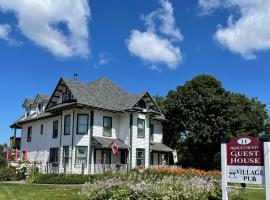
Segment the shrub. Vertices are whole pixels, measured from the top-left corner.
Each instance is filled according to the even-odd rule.
[[[24,162],[20,162],[18,166],[16,168],[16,175],[21,179],[25,179],[29,176],[34,173],[37,173],[38,172],[38,168],[35,168],[33,164],[32,164],[28,161],[22,161]]]
[[[90,200],[99,199],[120,199],[136,199],[140,200],[145,199],[155,199],[157,200],[166,199],[193,200],[217,200],[221,199],[220,183],[219,180],[214,178],[210,176],[201,176],[195,175],[192,177],[184,175],[174,175],[151,173],[149,171],[145,173],[134,172],[124,175],[118,175],[102,180],[97,181],[90,183],[85,184],[81,191],[81,195]]]
[[[92,175],[72,174],[49,174],[33,173],[27,178],[27,182],[31,183],[46,184],[83,184],[87,182],[92,182],[96,180],[100,180],[106,177],[111,176],[110,174],[98,174]]]
[[[5,168],[0,168],[0,181],[12,181],[21,180],[17,177],[16,172],[16,168],[14,167],[7,167]]]
[[[0,157],[0,170],[2,168],[6,168],[8,165],[8,163],[5,158],[1,157],[1,154]]]

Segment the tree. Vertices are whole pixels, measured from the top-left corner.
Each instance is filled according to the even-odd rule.
[[[159,95],[156,95],[152,98],[154,98],[154,100],[158,106],[161,111],[164,112],[164,104],[165,98],[164,97]]]
[[[246,134],[256,136],[264,129],[264,122],[267,116],[265,105],[260,102],[256,99],[250,99],[244,95],[240,94],[236,94],[225,90],[222,86],[221,82],[209,75],[200,75],[187,82],[182,86],[178,86],[176,91],[170,91],[167,96],[164,102],[164,111],[167,121],[164,130],[164,142],[173,147],[177,147],[181,153],[181,158],[183,166],[188,166],[205,169],[211,169],[220,167],[220,142],[242,134]]]

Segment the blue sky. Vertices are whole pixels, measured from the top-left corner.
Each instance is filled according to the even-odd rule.
[[[242,0],[174,0],[170,1],[144,0],[129,1],[79,0],[73,6],[72,1],[59,0],[59,4],[64,2],[62,7],[53,4],[35,5],[34,17],[27,12],[33,8],[24,0],[18,6],[15,0],[6,1],[0,0],[0,49],[1,67],[0,89],[1,93],[0,106],[0,143],[7,142],[12,130],[8,127],[11,123],[23,114],[22,104],[25,97],[34,97],[36,93],[51,94],[57,82],[61,76],[72,78],[74,73],[78,73],[80,81],[90,81],[106,76],[124,88],[131,92],[149,91],[152,95],[165,95],[170,90],[199,74],[211,74],[220,80],[226,89],[236,92],[244,93],[250,97],[256,97],[269,107],[270,99],[270,94],[267,89],[270,83],[270,52],[270,31],[265,21],[260,15],[268,13],[262,9],[257,13],[258,8],[270,8],[268,1],[255,0],[248,3]],[[258,23],[250,21],[252,17],[258,19]],[[47,8],[46,12],[41,9]]]

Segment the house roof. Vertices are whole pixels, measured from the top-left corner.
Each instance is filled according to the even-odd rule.
[[[160,143],[152,142],[151,141],[150,148],[152,151],[167,152],[172,152],[173,150],[169,147],[164,144]]]
[[[28,122],[39,120],[53,116],[53,114],[45,112],[42,112],[38,114],[35,113],[28,116],[27,117],[23,116],[19,118],[19,119],[12,123],[14,124],[10,125],[10,128],[15,128],[13,127],[20,128],[21,126],[21,124]]]
[[[48,102],[50,98],[50,96],[43,94],[39,94],[41,93],[37,94],[35,98],[33,103],[36,103],[39,98],[42,102]]]
[[[102,137],[93,136],[92,139],[93,137],[93,146],[105,148],[109,148],[109,146],[114,140],[117,145],[119,149],[126,149],[130,148],[130,146],[126,144],[118,139],[117,139]]]
[[[144,92],[137,94],[131,94],[108,79],[106,78],[102,78],[92,82],[84,83],[74,80],[70,80],[65,78],[61,78],[58,85],[61,84],[65,84],[70,90],[73,96],[76,101],[76,103],[80,104],[94,107],[104,109],[115,111],[124,111],[132,109],[137,102],[142,98],[147,95],[151,98],[150,94],[148,92]],[[49,103],[46,109],[47,111],[53,109],[55,105]],[[159,110],[155,103],[153,103],[157,110]],[[162,114],[159,111],[158,114]]]

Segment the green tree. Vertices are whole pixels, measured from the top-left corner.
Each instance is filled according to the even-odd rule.
[[[211,169],[220,167],[220,143],[225,140],[228,140],[232,137],[244,134],[256,136],[265,129],[264,122],[267,118],[267,114],[265,109],[265,105],[260,102],[256,99],[250,99],[244,95],[232,93],[225,90],[222,86],[221,82],[209,75],[200,75],[187,82],[182,86],[177,87],[176,91],[170,91],[167,96],[164,102],[164,112],[167,119],[164,131],[164,142],[179,149],[181,153],[181,160],[183,165],[205,169]]]
[[[159,95],[155,95],[154,97],[153,95],[154,100],[162,112],[164,112],[164,104],[165,98],[164,97]]]

